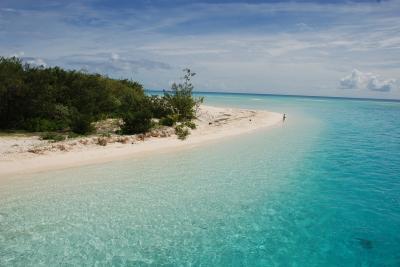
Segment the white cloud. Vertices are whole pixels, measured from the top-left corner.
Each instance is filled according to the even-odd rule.
[[[37,66],[41,66],[46,67],[49,65],[44,61],[44,59],[36,57],[28,57],[24,56],[25,54],[25,52],[23,51],[19,51],[19,52],[11,54],[8,56],[13,57],[19,58],[23,61],[31,65]]]
[[[131,59],[126,57],[126,56],[115,53],[111,53],[111,55],[107,53],[97,53],[93,54],[80,54],[68,56],[64,58],[59,58],[59,60],[63,61],[65,66],[71,68],[84,69],[91,72],[96,72],[104,74],[114,75],[118,76],[122,74],[128,75],[130,73],[135,73],[142,69],[149,70],[159,69],[162,70],[169,69],[171,68],[169,64],[159,61],[150,60],[146,59]]]
[[[8,55],[11,57],[15,57],[19,58],[23,57],[25,53],[22,51]]]
[[[111,55],[111,59],[114,61],[116,61],[120,59],[120,58],[119,54],[115,53],[112,53]]]
[[[21,57],[22,60],[27,63],[31,65],[37,66],[41,66],[46,67],[48,66],[46,62],[41,58],[29,57]]]
[[[380,80],[375,76],[373,76],[369,81],[368,85],[367,86],[368,89],[374,91],[384,91],[386,92],[396,88],[397,86],[396,87],[397,80],[393,79],[385,80]]]
[[[397,79],[382,79],[378,76],[374,74],[370,73],[365,73],[358,70],[354,69],[350,75],[346,76],[340,80],[340,87],[343,89],[352,89],[367,90],[385,92],[389,92],[397,87]]]
[[[12,8],[1,8],[0,10],[4,12],[17,12],[17,10]]]

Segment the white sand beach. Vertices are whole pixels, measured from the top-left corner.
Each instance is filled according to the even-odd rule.
[[[105,137],[93,136],[69,139],[54,143],[44,140],[40,140],[39,136],[24,136],[12,135],[0,136],[0,176],[6,176],[32,173],[107,162],[114,160],[138,156],[144,153],[160,153],[165,151],[196,146],[205,142],[251,132],[260,129],[280,124],[282,120],[282,114],[268,111],[213,107],[202,105],[197,112],[197,117],[195,121],[197,128],[193,130],[186,140],[179,140],[175,134],[173,128],[165,128],[161,132],[144,135],[122,136],[113,135]],[[103,140],[106,145],[99,145],[99,138]]]

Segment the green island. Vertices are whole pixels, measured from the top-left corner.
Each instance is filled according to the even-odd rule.
[[[0,57],[0,130],[4,132],[40,132],[42,139],[61,141],[68,137],[92,134],[95,130],[94,125],[98,122],[111,119],[117,126],[115,133],[122,135],[142,134],[162,126],[174,127],[176,135],[183,140],[196,126],[193,121],[197,107],[203,102],[203,98],[196,98],[192,96],[193,86],[191,79],[195,74],[189,69],[183,69],[184,75],[182,83],[173,83],[170,91],[164,91],[164,95],[147,95],[140,83],[126,79],[114,79],[103,75],[73,70],[67,70],[57,67],[32,66],[15,57]]]

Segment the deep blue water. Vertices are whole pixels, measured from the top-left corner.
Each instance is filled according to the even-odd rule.
[[[343,99],[225,94],[206,94],[206,104],[211,105],[263,109],[287,113],[288,117],[286,122],[273,128],[171,153],[146,154],[132,159],[99,165],[4,179],[0,184],[0,266],[225,266],[400,266],[400,102]]]

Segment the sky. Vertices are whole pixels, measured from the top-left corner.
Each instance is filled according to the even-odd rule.
[[[377,98],[400,99],[400,0],[376,1],[260,1],[221,0],[217,1],[163,0],[108,1],[104,0],[0,0],[0,55],[5,57],[16,56],[33,65],[55,66],[101,73],[111,77],[132,79],[140,82],[148,89],[167,89],[182,76],[182,68],[191,68],[196,74],[194,84],[197,91],[239,92]]]

